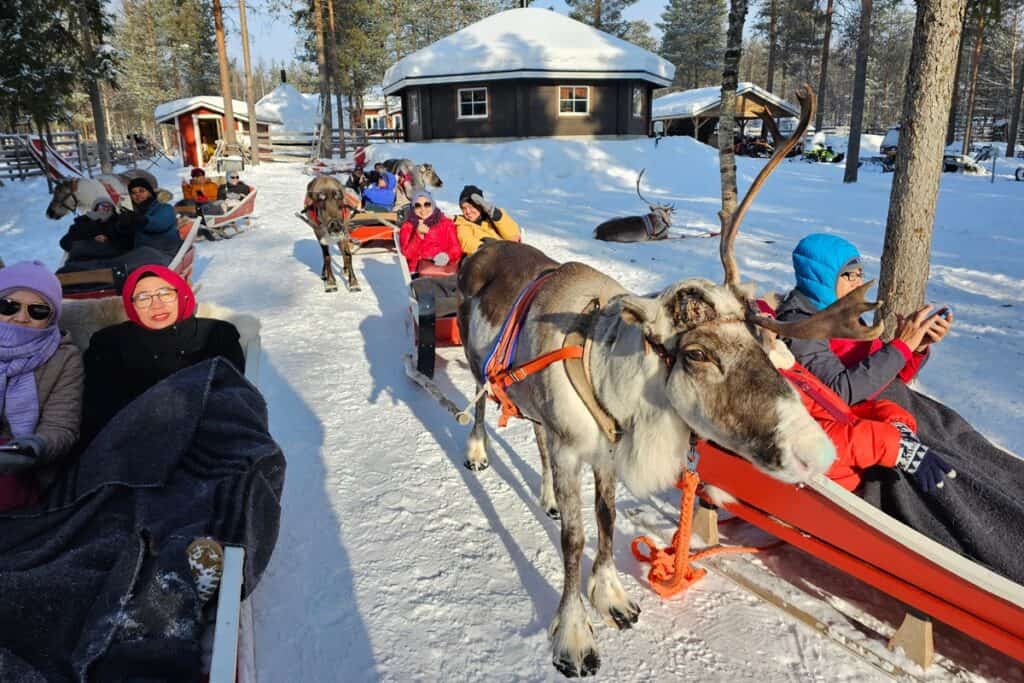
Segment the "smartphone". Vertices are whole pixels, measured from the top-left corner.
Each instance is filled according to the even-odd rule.
[[[29,453],[24,448],[19,445],[15,443],[8,443],[6,444],[0,444],[0,452],[7,452],[19,454],[23,455],[27,455]]]
[[[949,308],[944,306],[938,309],[933,315],[933,317],[937,317],[941,316],[948,321],[951,316],[951,312]]]

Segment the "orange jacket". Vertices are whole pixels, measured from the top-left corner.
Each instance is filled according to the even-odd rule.
[[[916,432],[916,422],[912,415],[895,403],[885,400],[863,401],[852,407],[846,404],[836,393],[800,364],[796,363],[790,368],[778,370],[796,389],[809,413],[825,431],[836,447],[837,457],[826,476],[852,492],[860,485],[862,471],[872,466],[894,467],[899,454],[900,434],[892,422],[901,422]]]

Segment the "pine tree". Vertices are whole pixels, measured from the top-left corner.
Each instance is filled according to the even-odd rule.
[[[670,0],[657,25],[663,32],[660,54],[676,66],[675,85],[685,89],[697,88],[712,83],[721,72],[726,12],[724,0]]]
[[[636,2],[636,0],[566,0],[567,5],[571,8],[570,17],[580,22],[585,23],[617,37],[625,37],[629,28],[630,23],[622,18],[622,11]]]
[[[651,52],[658,52],[659,46],[658,42],[652,34],[651,27],[648,22],[641,20],[634,20],[629,22],[625,34],[621,37],[626,41]]]

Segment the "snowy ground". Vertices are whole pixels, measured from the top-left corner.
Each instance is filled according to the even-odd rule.
[[[233,240],[199,245],[196,270],[202,298],[256,314],[264,324],[260,385],[270,405],[271,428],[289,459],[281,532],[274,558],[255,594],[258,662],[262,681],[555,680],[546,633],[562,585],[557,527],[535,505],[541,475],[530,428],[521,422],[493,434],[492,468],[477,475],[462,467],[466,432],[405,378],[399,359],[409,346],[402,279],[394,256],[366,256],[357,261],[363,292],[325,295],[319,281],[319,249],[309,229],[293,217],[309,178],[295,165],[265,165],[242,175],[260,189],[253,230]],[[695,238],[642,245],[609,245],[591,240],[592,226],[609,217],[643,210],[632,189],[638,169],[646,167],[645,194],[677,203],[677,234],[698,235],[717,226],[719,180],[716,154],[687,138],[613,142],[526,141],[496,145],[412,144],[375,147],[375,158],[405,156],[433,163],[446,183],[436,197],[450,214],[462,185],[473,181],[520,221],[530,242],[560,260],[586,260],[639,292],[650,292],[684,276],[720,277],[716,240]],[[957,323],[923,373],[922,389],[951,404],[1003,446],[1024,451],[1020,311],[1024,269],[1019,217],[1024,211],[1024,184],[1011,181],[1014,164],[1000,164],[994,185],[986,178],[943,175],[928,298],[953,309]],[[639,529],[620,513],[615,554],[627,588],[644,610],[638,628],[623,633],[595,624],[603,662],[599,680],[865,681],[883,677],[843,649],[715,576],[707,578],[682,597],[664,603],[650,591],[627,546]],[[878,271],[891,175],[865,172],[855,186],[842,185],[842,165],[787,162],[775,173],[747,217],[736,250],[743,276],[776,291],[791,287],[790,251],[800,236],[817,229],[844,235],[861,246],[870,274]],[[9,263],[27,257],[59,262],[57,241],[68,223],[45,220],[45,184],[37,181],[0,187],[0,255]],[[811,576],[841,600],[862,601],[870,612],[895,620],[897,606],[793,550],[765,554],[763,562],[789,577]],[[1005,659],[941,629],[938,646],[987,680],[1024,681],[1024,672]],[[637,501],[620,489],[620,511],[641,508],[668,529],[679,497],[668,491],[652,501]],[[464,396],[471,390],[464,362],[450,349],[438,370],[451,392]],[[742,191],[764,161],[738,159]],[[161,185],[176,189],[179,169],[160,169]],[[588,512],[588,558],[593,558],[594,529]]]

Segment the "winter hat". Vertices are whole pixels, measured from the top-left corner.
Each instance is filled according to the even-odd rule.
[[[476,194],[482,197],[484,196],[483,191],[478,187],[474,185],[466,185],[459,194],[459,204],[468,203],[474,206],[478,209],[482,209],[471,200],[471,195]]]
[[[115,207],[113,201],[107,197],[98,197],[93,203],[90,211],[86,211],[86,216],[93,220],[106,221],[113,215]],[[110,210],[105,212],[101,212],[97,209],[104,204],[109,206]]]
[[[809,299],[820,311],[836,301],[836,286],[839,275],[856,260],[859,268],[860,254],[854,245],[845,239],[831,234],[816,233],[804,237],[797,245],[793,252],[792,257],[797,289]]]
[[[128,186],[129,192],[136,187],[140,187],[145,188],[148,192],[155,197],[156,193],[154,189],[147,179],[143,177],[136,177],[129,181]]]
[[[59,319],[61,310],[62,292],[60,283],[56,276],[40,261],[23,261],[0,269],[0,297],[16,290],[23,289],[30,290],[38,294],[53,308],[54,313],[51,323]]]
[[[434,201],[432,196],[429,192],[424,189],[418,189],[414,191],[410,199],[411,203],[415,204],[418,198],[424,198],[428,200],[434,206]]]
[[[179,275],[167,267],[156,265],[144,265],[133,271],[127,278],[122,291],[122,301],[127,317],[137,325],[144,327],[132,301],[132,297],[139,281],[145,277],[150,275],[159,277],[170,283],[178,293],[177,304],[179,322],[191,317],[195,311],[196,305],[194,293],[188,283]]]

